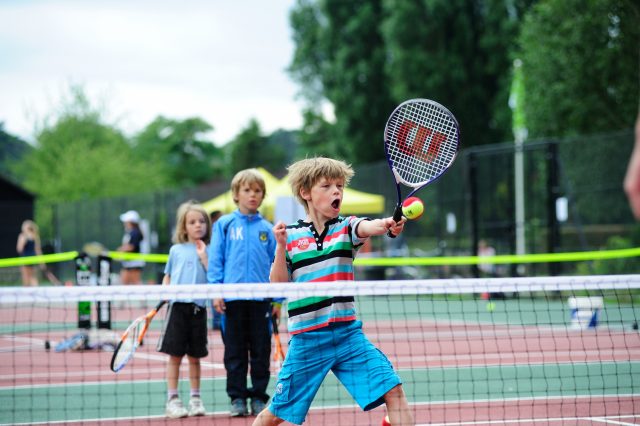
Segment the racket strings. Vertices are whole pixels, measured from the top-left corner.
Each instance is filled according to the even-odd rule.
[[[458,129],[456,121],[447,110],[435,103],[420,100],[406,103],[394,112],[387,125],[385,132],[385,137],[388,156],[400,178],[407,184],[415,187],[423,185],[436,178],[447,169],[456,156],[458,145]]]
[[[143,323],[142,321],[137,321],[131,325],[127,333],[127,336],[121,342],[114,356],[114,367],[116,371],[123,367],[132,356],[137,346],[138,337],[140,333]]]

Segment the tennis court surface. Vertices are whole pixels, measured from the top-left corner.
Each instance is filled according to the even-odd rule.
[[[163,417],[166,396],[165,355],[155,351],[165,311],[159,313],[133,359],[117,374],[110,370],[113,345],[130,322],[152,309],[159,300],[187,297],[214,299],[221,296],[242,298],[330,296],[355,295],[360,318],[368,338],[386,354],[400,374],[417,424],[424,425],[640,425],[640,275],[608,276],[386,281],[257,285],[64,287],[0,288],[0,424],[180,424],[250,425],[254,417],[229,418],[222,344],[219,330],[209,330],[209,356],[203,360],[201,393],[208,414],[202,417],[173,420]],[[385,414],[384,406],[363,413],[333,375],[329,374],[315,399],[305,425],[380,425]],[[56,351],[58,343],[78,334],[78,303],[90,301],[93,328],[71,349]],[[96,302],[110,306],[111,329],[96,329]],[[180,397],[187,403],[189,390],[186,360],[181,369]],[[284,320],[279,329],[286,351],[288,338]],[[268,393],[273,394],[276,376],[272,376]]]

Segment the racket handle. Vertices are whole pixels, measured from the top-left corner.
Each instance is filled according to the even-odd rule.
[[[397,223],[401,220],[402,216],[402,205],[398,204],[395,209],[393,216],[393,220]],[[395,236],[390,230],[387,232],[387,236],[391,238],[396,238],[396,234]]]

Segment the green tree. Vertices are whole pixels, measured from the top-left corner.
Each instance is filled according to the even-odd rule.
[[[383,151],[380,141],[382,130],[393,105],[390,98],[384,70],[386,54],[378,23],[383,19],[382,0],[354,1],[326,0],[322,2],[299,0],[291,15],[296,50],[290,69],[292,77],[304,86],[302,93],[310,102],[314,113],[318,115],[320,98],[326,99],[333,105],[336,117],[335,128],[331,135],[332,151],[346,160],[355,164],[375,161],[383,158]],[[372,145],[380,148],[372,150]]]
[[[331,138],[333,149],[320,145],[322,151],[345,157],[356,164],[382,158],[382,150],[371,149],[371,144],[380,141],[380,135],[389,114],[398,103],[411,98],[424,97],[436,100],[450,108],[461,123],[464,146],[499,142],[511,139],[511,112],[508,106],[509,91],[511,83],[512,54],[523,14],[535,0],[469,0],[454,2],[443,0],[404,1],[400,0],[356,1],[322,0],[299,0],[290,15],[296,48],[290,71],[293,78],[302,86],[301,94],[309,103],[309,112],[305,125],[308,129],[318,129]],[[324,98],[334,105],[336,120],[330,133],[324,126],[317,126],[321,102]],[[319,139],[306,132],[303,138]]]
[[[273,173],[284,170],[286,166],[293,162],[297,158],[300,143],[299,140],[299,136],[300,132],[295,130],[286,130],[280,129],[273,132],[267,139],[267,143],[269,150],[269,156],[267,160],[269,164],[268,169]]]
[[[32,148],[29,144],[10,134],[5,131],[3,123],[0,121],[0,174],[8,176],[14,179],[16,178],[14,171],[15,166],[26,154],[32,150]]]
[[[490,143],[509,141],[513,140],[513,112],[509,105],[509,98],[511,94],[513,78],[513,63],[517,50],[517,42],[523,20],[526,13],[537,0],[485,0],[481,7],[483,19],[482,32],[479,41],[480,48],[483,52],[483,86],[490,115],[486,124],[491,131],[492,141],[487,138],[484,142]]]
[[[294,80],[300,84],[300,95],[308,102],[309,106],[315,113],[319,113],[322,101],[327,99],[324,90],[323,78],[324,70],[329,64],[330,54],[327,43],[325,18],[318,0],[298,0],[295,6],[290,13],[290,24],[292,28],[292,36],[295,47],[293,54],[293,58],[288,70]]]
[[[163,170],[172,186],[187,186],[196,184],[223,176],[224,162],[222,150],[209,141],[202,137],[214,128],[201,118],[189,118],[182,120],[175,120],[159,116],[135,137],[134,150],[137,157],[142,160],[153,161]]]
[[[511,50],[517,35],[521,17],[531,1],[480,0],[457,2],[445,0],[411,1],[387,0],[385,4],[386,16],[383,26],[383,32],[388,52],[387,71],[392,92],[396,101],[419,97],[426,97],[440,102],[452,111],[460,123],[464,146],[499,142],[511,139],[511,112],[508,105],[511,71]]]
[[[632,0],[545,0],[538,3],[526,16],[520,38],[524,92],[524,113],[530,138],[566,138],[588,144],[590,148],[586,151],[581,143],[561,144],[562,176],[570,189],[575,211],[581,212],[581,222],[589,224],[619,223],[630,214],[621,187],[627,159],[633,143],[633,132],[613,132],[632,128],[638,109],[640,47],[640,6]],[[608,206],[604,210],[592,206]]]
[[[70,99],[63,104],[58,115],[53,124],[44,124],[36,133],[36,141],[34,149],[27,153],[15,168],[17,173],[26,189],[37,195],[36,214],[37,220],[44,224],[50,223],[49,212],[44,206],[57,202],[120,195],[152,190],[163,186],[166,182],[162,174],[154,164],[137,161],[134,157],[131,148],[120,131],[102,121],[101,112],[93,108],[81,88],[72,86]]]
[[[303,126],[300,132],[300,151],[296,159],[314,156],[319,156],[334,157],[338,155],[335,143],[333,143],[333,136],[334,129],[331,123],[326,120],[321,113],[310,108],[303,111]]]
[[[286,155],[285,150],[282,144],[274,143],[269,143],[269,138],[263,135],[262,131],[259,124],[255,119],[251,119],[246,127],[225,147],[228,151],[228,164],[227,175],[231,176],[240,170],[248,168],[259,167],[263,167],[270,171],[282,169],[286,161]]]
[[[520,43],[526,99],[524,106],[529,137],[572,136],[630,128],[636,116],[638,107],[639,80],[640,8],[635,0],[545,0],[539,2],[527,15],[521,30]]]
[[[50,204],[87,198],[107,197],[151,191],[162,187],[167,183],[166,178],[155,163],[142,161],[134,157],[131,147],[121,132],[111,125],[104,123],[102,117],[104,113],[92,107],[82,88],[77,86],[70,89],[70,98],[62,103],[58,112],[50,117],[36,132],[34,149],[27,153],[15,167],[15,171],[24,187],[37,196],[36,205],[36,221],[41,224],[43,235],[50,235],[51,230],[46,226],[52,222]]]

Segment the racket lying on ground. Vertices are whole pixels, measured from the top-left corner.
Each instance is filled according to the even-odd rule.
[[[278,324],[278,320],[275,315],[271,315],[272,325],[274,337],[275,344],[274,361],[276,362],[278,370],[282,366],[284,359],[285,355],[282,346],[279,334]]]
[[[71,350],[82,350],[87,349],[88,338],[88,332],[84,330],[56,344],[54,348],[54,352],[63,352]],[[50,342],[45,340],[45,349],[48,349],[50,346]]]
[[[112,357],[110,367],[113,372],[118,372],[132,359],[137,348],[140,346],[145,335],[153,318],[167,301],[161,301],[155,308],[146,314],[139,317],[133,321],[125,331],[122,336],[116,347]]]
[[[398,222],[402,216],[402,205],[403,199],[400,184],[407,186],[412,190],[404,199],[411,197],[419,190],[433,182],[445,172],[452,164],[458,152],[460,135],[458,122],[448,109],[436,102],[426,99],[412,99],[402,103],[393,111],[385,126],[384,141],[386,157],[395,180],[398,200],[393,216],[394,221]],[[389,232],[389,237],[395,237]]]

